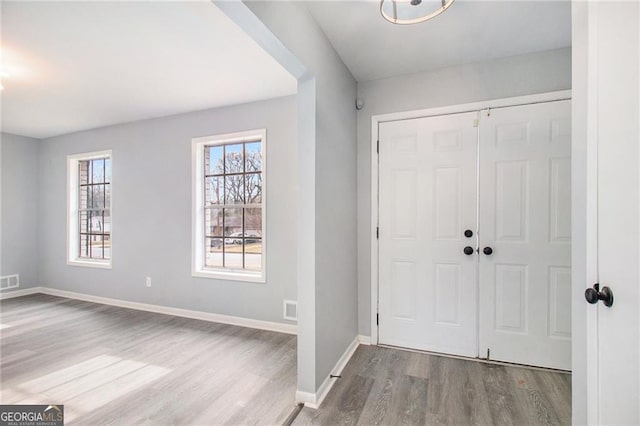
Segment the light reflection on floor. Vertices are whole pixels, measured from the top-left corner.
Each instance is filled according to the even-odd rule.
[[[139,388],[155,381],[169,373],[170,369],[108,355],[101,355],[78,364],[63,368],[46,375],[3,390],[1,398],[3,404],[59,404],[64,405],[65,422],[69,422],[78,417],[103,406]]]

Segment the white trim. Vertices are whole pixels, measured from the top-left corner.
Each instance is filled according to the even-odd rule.
[[[114,164],[112,150],[99,151],[69,155],[67,157],[67,197],[66,212],[67,216],[66,231],[66,253],[67,265],[105,269],[112,269],[112,264],[114,243],[113,240],[113,225],[114,219],[112,205],[113,207],[113,176],[114,178],[113,168]],[[109,158],[111,165],[111,179],[110,183],[111,191],[109,210],[111,219],[110,228],[110,255],[108,260],[90,259],[79,258],[79,254],[77,250],[77,242],[79,238],[78,229],[78,220],[76,212],[78,208],[78,182],[79,178],[77,170],[78,161],[98,159],[102,158]]]
[[[91,260],[81,260],[78,259],[74,260],[67,260],[67,266],[75,266],[95,268],[102,269],[112,269],[112,264],[108,261],[102,261],[97,259]]]
[[[122,300],[45,287],[36,287],[33,288],[0,294],[0,300],[10,298],[39,293],[55,296],[120,307],[187,318],[244,327],[296,335],[297,333],[297,326],[293,325],[253,319],[178,308]]]
[[[371,119],[371,224],[371,247],[370,251],[371,269],[371,280],[370,284],[371,294],[371,313],[370,317],[371,331],[371,343],[378,344],[379,340],[378,327],[376,323],[376,317],[378,310],[378,242],[376,235],[378,225],[378,158],[377,152],[378,130],[379,124],[384,122],[434,116],[478,111],[489,108],[497,108],[556,101],[571,99],[571,90],[564,90],[552,92],[514,97],[488,100],[479,102],[393,113],[373,115]]]
[[[442,115],[463,113],[466,112],[474,112],[489,108],[493,109],[497,108],[548,102],[571,99],[571,90],[563,90],[561,91],[549,92],[537,94],[505,98],[501,98],[482,101],[464,104],[452,105],[441,107],[399,112],[395,113],[380,114],[372,116],[372,121],[377,123],[382,122],[402,120]],[[377,130],[375,135],[377,138]]]
[[[358,340],[360,345],[371,345],[371,336],[358,335]]]
[[[330,378],[331,375],[340,375],[347,364],[359,346],[360,336],[356,336],[356,337],[347,348],[334,367],[331,371],[330,375],[326,378],[315,393],[296,391],[296,403],[305,403],[305,406],[315,409],[319,408],[322,403],[335,383],[337,378]]]
[[[315,404],[316,398],[316,394],[310,392],[296,391],[295,398],[296,404],[301,403],[302,403],[307,407],[314,408],[318,408]]]
[[[265,128],[261,129],[209,136],[192,138],[192,232],[191,262],[192,276],[203,278],[247,282],[266,283],[266,261],[267,255],[266,251],[267,231],[266,221],[267,193],[267,132]],[[261,271],[255,272],[245,270],[217,269],[204,267],[204,190],[202,177],[204,173],[204,153],[203,149],[205,145],[210,145],[247,142],[260,140],[261,144],[262,166],[262,200],[261,204],[262,220],[262,244]]]
[[[3,300],[35,294],[42,293],[43,287],[34,287],[30,288],[5,292],[0,293],[0,300]]]
[[[297,327],[293,325],[253,319],[199,311],[135,302],[103,297],[44,287],[42,293],[50,295],[69,298],[120,307],[181,317],[239,326],[288,334],[297,334]]]

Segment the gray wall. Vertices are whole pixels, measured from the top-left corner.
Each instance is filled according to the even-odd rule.
[[[371,336],[371,259],[371,119],[373,115],[468,103],[485,100],[571,89],[571,48],[556,50],[512,57],[488,62],[470,64],[421,73],[367,82],[358,83],[358,97],[364,100],[364,108],[358,112],[358,326],[359,334]]]
[[[297,3],[252,1],[246,3],[251,10],[304,66],[310,74],[299,78],[298,97],[315,96],[315,107],[310,112],[314,117],[300,117],[301,121],[311,119],[310,127],[314,128],[315,138],[308,140],[303,135],[299,143],[304,145],[304,149],[314,149],[315,163],[311,168],[316,171],[310,181],[315,193],[314,207],[315,224],[314,235],[309,241],[315,245],[314,262],[299,269],[300,316],[299,321],[298,390],[314,393],[328,376],[331,370],[357,334],[357,297],[356,212],[356,166],[357,161],[356,136],[356,114],[354,106],[356,94],[356,82],[322,31],[304,7]],[[308,184],[305,172],[300,171],[301,183]],[[307,280],[306,271],[313,269],[314,278]],[[315,363],[315,377],[309,377],[309,368],[313,368]]]
[[[40,156],[40,203],[44,213],[39,216],[40,242],[41,285],[100,296],[283,323],[283,299],[296,299],[296,233],[294,224],[296,219],[296,97],[277,99],[113,126],[42,140]],[[267,225],[270,237],[266,240],[267,260],[266,284],[198,278],[191,277],[191,141],[193,137],[220,134],[259,128],[267,128]],[[111,270],[66,265],[66,155],[112,148],[113,162],[113,266]],[[146,288],[144,282],[146,276],[152,277],[152,288]]]
[[[1,242],[0,275],[7,275],[20,274],[20,288],[39,286],[38,265],[38,239],[39,195],[38,189],[39,181],[38,152],[40,140],[9,134],[3,132],[0,136],[0,146],[1,172],[0,185],[1,207],[0,238]]]

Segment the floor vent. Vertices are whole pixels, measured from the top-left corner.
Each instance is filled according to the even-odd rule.
[[[297,302],[295,301],[288,300],[284,300],[284,316],[283,314],[284,319],[288,320],[297,321]]]
[[[15,275],[11,275],[5,276],[0,277],[0,290],[11,289],[20,287],[19,286],[19,276],[20,275],[16,274]]]

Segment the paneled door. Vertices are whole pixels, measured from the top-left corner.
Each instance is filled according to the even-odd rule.
[[[567,370],[571,369],[571,116],[570,101],[558,101],[481,111],[480,125],[479,222],[479,356],[497,360]]]
[[[380,123],[379,131],[379,343],[466,356],[477,356],[477,257],[476,253],[477,195],[477,153],[478,133],[477,124],[478,112]]]
[[[586,67],[576,67],[585,80],[584,85],[577,83],[578,95],[576,130],[584,133],[585,139],[580,141],[577,153],[586,148],[585,159],[590,166],[586,180],[587,220],[585,228],[587,247],[585,259],[587,270],[586,282],[576,282],[578,297],[575,303],[586,307],[586,324],[581,324],[590,339],[577,349],[586,352],[587,401],[574,401],[574,407],[587,411],[589,424],[615,425],[640,425],[640,98],[640,4],[636,2],[589,2],[571,7],[579,13],[576,20],[586,34],[582,35],[587,45],[575,43],[579,57],[585,59]],[[592,298],[587,305],[585,290],[592,287],[597,282],[602,296],[608,287],[613,297],[610,305]]]

